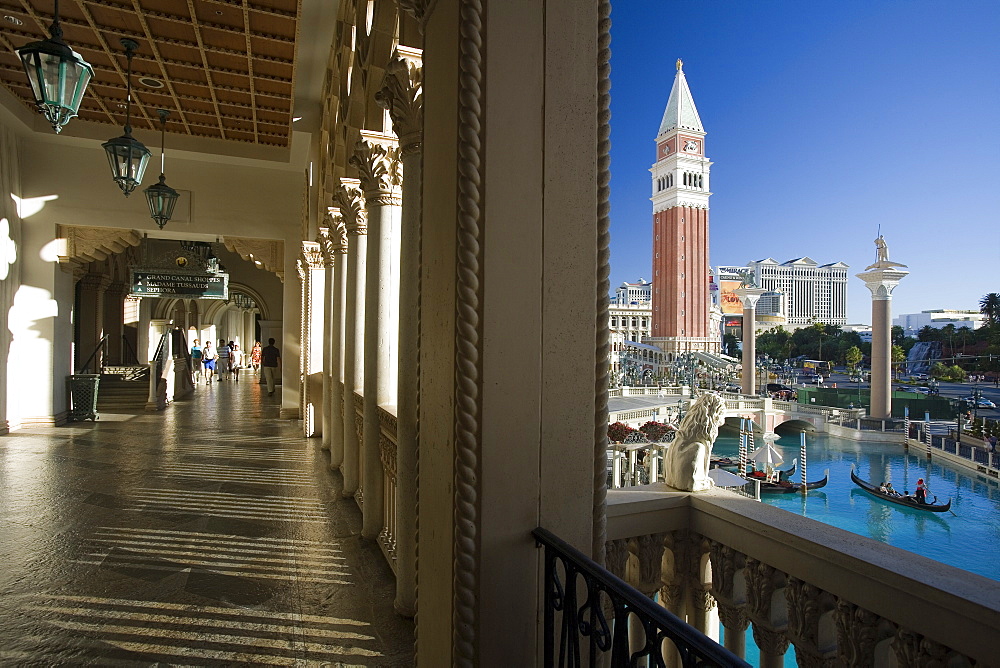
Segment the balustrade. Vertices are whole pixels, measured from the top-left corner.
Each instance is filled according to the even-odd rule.
[[[397,479],[397,416],[385,407],[379,407],[378,413],[380,430],[379,439],[379,456],[382,468],[383,490],[382,527],[377,540],[391,567],[396,571],[397,565],[396,543],[398,534],[397,527],[397,503],[396,499]]]
[[[991,664],[996,657],[995,634],[1000,625],[1000,583],[777,509],[716,490],[697,494],[673,493],[652,494],[648,489],[608,491],[608,567],[646,595],[653,581],[660,579],[659,603],[709,637],[717,637],[721,625],[726,647],[737,656],[745,656],[748,627],[760,652],[760,666],[782,666],[787,649],[793,648],[799,666],[947,665],[960,666]],[[622,563],[621,546],[629,549]],[[664,655],[669,665],[672,647]]]

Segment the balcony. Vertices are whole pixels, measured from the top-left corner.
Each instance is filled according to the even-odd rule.
[[[722,630],[725,646],[740,658],[746,655],[745,639],[748,626],[760,651],[761,666],[780,666],[791,644],[799,665],[927,665],[958,666],[991,664],[997,655],[995,640],[1000,623],[1000,583],[975,575],[890,546],[720,490],[696,494],[672,492],[662,484],[608,491],[607,568],[711,638],[718,639]]]

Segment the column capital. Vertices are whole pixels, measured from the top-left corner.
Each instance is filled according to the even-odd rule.
[[[318,227],[317,242],[320,248],[324,268],[332,268],[334,265],[334,258],[335,254],[334,245],[330,235],[331,230],[327,227]]]
[[[119,295],[124,296],[130,292],[130,284],[123,281],[110,281],[105,290],[106,294]]]
[[[734,293],[741,299],[744,309],[750,308],[754,308],[762,295],[769,290],[761,288],[749,287],[742,287],[735,290]]]
[[[324,268],[322,251],[320,243],[309,241],[301,241],[301,260],[304,270],[319,270]]]
[[[375,95],[376,102],[388,111],[392,121],[394,132],[400,140],[400,153],[404,156],[421,150],[423,122],[422,81],[422,68],[420,52],[406,47],[397,47],[387,68],[382,88]]]
[[[429,17],[433,11],[437,0],[397,0],[401,9],[412,16],[419,22],[422,32]]]
[[[348,250],[347,232],[345,224],[345,220],[339,208],[331,206],[327,208],[327,214],[325,220],[327,224],[328,235],[331,246],[331,252],[335,254],[346,254]]]
[[[353,153],[347,161],[358,170],[361,187],[367,207],[382,205],[400,205],[399,196],[394,192],[401,181],[401,172],[396,148],[363,138],[356,142]]]
[[[342,179],[341,183],[333,193],[334,202],[339,205],[339,210],[342,216],[347,233],[354,235],[367,235],[367,216],[363,206],[363,196],[357,180]]]
[[[900,281],[907,276],[909,272],[903,269],[892,267],[890,268],[877,268],[857,274],[856,276],[862,280],[871,292],[873,301],[886,300],[891,300],[893,290],[897,287]]]

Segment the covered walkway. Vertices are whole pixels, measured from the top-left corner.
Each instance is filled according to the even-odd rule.
[[[18,432],[0,437],[0,585],[0,663],[44,665],[316,665],[408,666],[413,662],[413,623],[393,613],[394,578],[376,543],[360,539],[361,514],[353,499],[342,499],[340,473],[332,473],[318,439],[304,439],[298,421],[278,420],[280,403],[244,373],[239,385],[231,381],[198,386],[193,397],[155,413],[102,414],[99,421]]]

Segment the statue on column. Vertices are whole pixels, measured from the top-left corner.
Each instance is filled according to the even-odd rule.
[[[756,275],[753,268],[739,273],[741,279],[740,288],[761,288],[759,287]]]
[[[725,420],[725,401],[716,393],[706,393],[697,398],[679,425],[677,433],[666,454],[664,462],[665,482],[678,490],[695,492],[707,490],[715,485],[708,475],[712,448],[718,434],[718,430]]]
[[[888,247],[883,235],[880,234],[874,241],[876,248],[876,262],[866,268],[866,271],[872,269],[881,269],[895,267],[906,267],[906,265],[889,261],[888,256]]]

